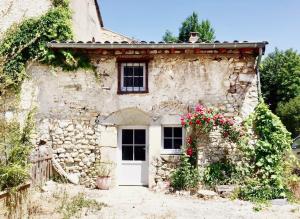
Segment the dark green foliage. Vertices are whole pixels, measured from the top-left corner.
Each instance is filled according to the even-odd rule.
[[[299,96],[292,99],[285,103],[280,103],[277,108],[276,111],[277,115],[279,116],[281,120],[287,128],[293,135],[293,137],[300,135],[300,96]]]
[[[171,42],[175,43],[178,42],[178,38],[177,37],[173,35],[171,31],[167,30],[162,38],[163,40],[164,41],[169,43]]]
[[[163,40],[167,42],[187,42],[189,41],[190,33],[193,32],[198,32],[199,34],[199,40],[203,42],[213,42],[215,38],[215,32],[211,24],[208,20],[204,20],[200,21],[196,12],[193,12],[192,16],[187,17],[185,21],[182,24],[179,30],[179,36],[177,37],[172,34],[168,29],[163,36]]]
[[[69,0],[50,0],[52,1],[52,5],[55,7],[59,7],[59,6],[67,8],[69,5]]]
[[[3,67],[0,79],[0,92],[10,88],[17,90],[26,76],[25,68],[27,61],[36,60],[42,63],[56,66],[60,66],[65,70],[73,70],[82,67],[86,68],[91,66],[87,57],[82,54],[80,54],[67,50],[54,51],[48,48],[47,47],[47,43],[53,40],[60,41],[64,41],[72,39],[71,20],[71,13],[67,7],[67,1],[63,0],[54,0],[53,2],[56,7],[50,10],[44,15],[36,19],[28,19],[17,26],[13,26],[6,34],[3,40],[0,44],[0,57],[2,57]]]
[[[194,13],[186,19],[182,24],[181,28],[179,30],[179,40],[183,42],[188,42],[190,35],[191,32],[199,32],[199,39],[203,42],[212,42],[215,38],[215,32],[210,23],[208,20],[199,21],[198,15],[196,12],[192,12]]]
[[[260,67],[261,77],[262,92],[265,99],[266,103],[270,105],[270,109],[274,112],[279,102],[286,102],[295,97],[300,95],[300,58],[299,54],[291,49],[284,51],[280,51],[276,48],[275,51],[267,56],[262,62]]]
[[[254,202],[266,202],[269,200],[280,198],[286,198],[289,194],[288,188],[286,186],[282,187],[280,185],[273,185],[269,183],[263,182],[255,179],[247,182],[245,186],[241,188],[239,192],[239,196],[241,199],[248,200]]]
[[[244,156],[246,160],[245,167],[247,169],[245,177],[245,186],[241,188],[240,198],[248,200],[267,200],[269,199],[286,197],[288,189],[285,181],[287,156],[289,155],[291,148],[291,139],[290,134],[283,125],[278,117],[271,112],[265,103],[261,102],[256,108],[251,120],[252,129],[257,137],[257,141],[254,147],[248,145],[243,148]]]
[[[218,162],[213,163],[208,165],[205,169],[203,177],[203,182],[207,185],[213,187],[211,186],[219,185],[230,184],[234,183],[234,180],[237,176],[237,171],[234,164],[225,159]]]
[[[172,173],[171,178],[171,186],[176,190],[184,190],[196,188],[198,186],[199,178],[199,174],[198,169],[192,166],[189,160],[189,157],[184,154],[184,155],[181,156],[180,164],[178,168]]]

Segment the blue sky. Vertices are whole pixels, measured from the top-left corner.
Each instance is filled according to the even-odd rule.
[[[276,46],[280,49],[294,48],[300,53],[300,0],[100,0],[101,11],[105,27],[112,30],[140,40],[151,41],[149,40],[159,41],[167,28],[177,35],[178,29],[184,19],[194,11],[198,12],[201,19],[206,19],[210,20],[216,32],[216,38],[221,41],[227,40],[229,41],[236,40],[261,41],[265,40],[270,43],[267,48],[267,53],[272,52]]]

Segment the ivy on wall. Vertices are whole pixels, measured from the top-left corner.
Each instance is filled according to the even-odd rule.
[[[69,50],[62,50],[54,51],[48,48],[47,47],[47,43],[53,40],[60,41],[72,40],[73,37],[71,21],[71,12],[68,6],[68,0],[52,0],[53,7],[45,14],[38,18],[32,18],[24,20],[21,24],[14,25],[6,32],[0,45],[0,95],[11,89],[18,91],[22,82],[26,77],[26,63],[29,61],[35,61],[57,67],[61,67],[65,70],[75,70],[79,68],[92,68],[88,57],[83,54]]]

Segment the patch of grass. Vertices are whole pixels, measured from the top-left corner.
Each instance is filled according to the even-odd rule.
[[[94,210],[98,211],[107,206],[105,203],[100,203],[95,200],[93,200],[87,199],[83,193],[79,193],[79,194],[71,198],[69,196],[65,191],[61,199],[61,203],[58,209],[58,212],[62,214],[63,218],[64,219],[69,219],[73,217],[81,218],[80,217],[80,212],[85,208],[88,210]]]

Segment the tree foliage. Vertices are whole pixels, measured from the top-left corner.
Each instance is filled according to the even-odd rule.
[[[164,41],[169,43],[170,42],[175,42],[173,43],[178,42],[178,37],[174,36],[172,32],[168,30],[167,30],[162,38],[163,40]]]
[[[298,96],[285,103],[279,103],[279,104],[276,110],[277,115],[279,116],[284,124],[287,128],[293,135],[293,137],[300,135],[300,96]]]
[[[198,32],[199,34],[199,40],[203,42],[212,42],[215,38],[215,32],[211,24],[208,20],[204,20],[200,21],[197,13],[193,12],[191,16],[187,17],[185,21],[182,24],[179,30],[179,36],[177,37],[172,34],[168,29],[163,36],[163,40],[167,42],[177,42],[179,41],[184,42],[188,42],[190,35],[191,32]]]
[[[275,48],[275,51],[267,56],[262,62],[260,68],[261,76],[262,92],[264,96],[266,103],[270,105],[270,109],[275,112],[277,105],[281,102],[286,102],[295,97],[300,95],[300,58],[299,54],[291,49],[285,51],[281,51]]]

